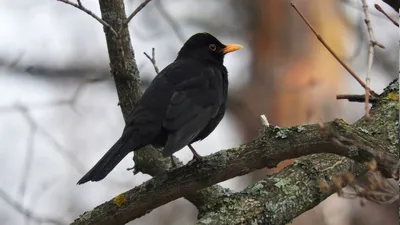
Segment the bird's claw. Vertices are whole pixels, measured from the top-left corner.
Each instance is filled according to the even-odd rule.
[[[196,153],[197,154],[193,154],[193,157],[191,161],[200,160],[202,159],[202,155],[201,157],[200,155]]]
[[[202,156],[197,153],[193,147],[189,144],[188,146],[191,151],[193,155],[193,157],[191,161],[200,160],[201,160]]]

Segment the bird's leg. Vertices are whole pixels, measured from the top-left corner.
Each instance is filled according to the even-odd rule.
[[[177,168],[177,166],[174,160],[173,155],[170,156],[172,166],[173,168]]]
[[[188,146],[191,151],[193,154],[193,159],[191,160],[195,160],[203,158],[195,151],[195,150],[191,145],[190,143]]]

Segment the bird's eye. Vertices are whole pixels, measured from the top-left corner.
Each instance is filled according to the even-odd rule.
[[[216,45],[215,44],[211,44],[210,43],[209,48],[211,51],[215,51],[216,49]]]

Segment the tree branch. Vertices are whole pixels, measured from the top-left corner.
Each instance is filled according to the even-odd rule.
[[[65,3],[74,7],[86,13],[102,24],[103,26],[108,28],[115,36],[118,36],[117,32],[106,22],[100,18],[95,14],[88,9],[83,6],[80,0],[76,1],[78,2],[78,4],[71,2],[68,0],[56,0]]]
[[[140,98],[141,94],[139,86],[140,80],[138,68],[134,57],[135,57],[130,38],[129,32],[126,26],[123,25],[123,21],[126,21],[125,7],[124,6],[123,0],[99,0],[102,19],[112,26],[114,30],[120,30],[118,38],[108,29],[104,29],[105,33],[110,61],[111,72],[114,78],[118,95],[119,101],[124,119],[127,119],[137,100]]]
[[[242,191],[229,196],[224,196],[217,200],[218,204],[200,215],[200,219],[197,225],[212,225],[216,224],[221,225],[227,224],[231,225],[242,224],[267,224],[284,225],[288,223],[298,216],[316,206],[327,197],[330,193],[321,192],[321,190],[318,186],[317,179],[330,179],[334,176],[345,173],[351,172],[356,175],[360,175],[367,171],[365,167],[351,160],[336,155],[328,154],[320,154],[318,155],[311,155],[300,158],[277,174],[270,175],[253,185],[248,187]],[[371,110],[372,120],[367,122],[363,118],[351,126],[364,133],[374,135],[377,140],[382,140],[388,151],[396,156],[389,161],[393,162],[398,161],[399,151],[399,143],[397,137],[397,131],[399,118],[398,111],[398,100],[399,84],[397,79],[388,86],[375,105]],[[391,164],[396,168],[394,176],[398,179],[398,165]],[[345,182],[340,185],[344,186]]]
[[[317,38],[332,55],[350,74],[364,89],[370,92],[375,95],[377,94],[367,86],[351,68],[342,60],[339,57],[333,50],[317,32],[309,22],[299,10],[293,2],[291,2],[291,5],[299,15],[303,21],[304,21],[314,34]]]
[[[296,217],[316,206],[322,201],[330,195],[322,191],[318,186],[317,179],[328,177],[337,172],[339,168],[344,171],[351,169],[351,160],[344,160],[340,161],[338,156],[326,154],[328,155],[311,155],[297,160],[293,163],[283,169],[278,173],[266,176],[266,178],[248,187],[242,191],[229,196],[224,196],[219,199],[219,204],[215,205],[212,209],[202,214],[196,225],[227,225],[250,224],[266,224],[283,225],[288,224]]]
[[[365,118],[370,120],[369,109],[369,103],[370,91],[369,93],[372,68],[374,52],[374,48],[375,46],[379,46],[380,48],[384,48],[384,46],[378,42],[376,40],[373,31],[369,16],[368,5],[366,1],[367,0],[361,0],[364,14],[364,21],[366,25],[368,32],[369,39],[368,58],[367,71],[366,80],[366,84],[367,88],[365,90],[365,108],[366,114]]]
[[[357,95],[341,94],[336,96],[336,99],[339,100],[345,99],[351,102],[356,102],[365,103],[365,95]],[[369,99],[369,103],[375,103],[377,100],[377,98],[373,96],[372,95]]]
[[[143,9],[151,0],[146,0],[140,4],[128,17],[124,23],[124,27],[127,27],[129,23],[135,15]]]
[[[155,58],[155,48],[152,48],[152,55],[151,57],[145,52],[144,51],[144,55],[149,59],[153,66],[156,73],[157,74],[159,74],[159,68],[157,66]]]
[[[392,22],[395,26],[399,27],[399,23],[385,12],[380,5],[376,4],[374,5],[376,9],[380,12]]]
[[[274,167],[282,160],[318,153],[330,153],[351,158],[359,162],[364,162],[375,158],[385,174],[391,174],[397,164],[398,158],[392,154],[398,154],[398,146],[393,149],[389,148],[386,142],[381,139],[375,139],[369,132],[369,127],[377,124],[360,121],[353,126],[347,124],[341,120],[337,120],[323,124],[323,131],[319,125],[305,125],[288,128],[268,127],[263,127],[259,136],[251,142],[232,149],[224,150],[203,158],[199,161],[195,161],[176,169],[159,174],[148,181],[126,192],[86,213],[76,220],[73,224],[123,224],[147,213],[157,207],[183,196],[189,195],[200,189],[237,176],[243,175],[260,168],[269,167]],[[389,115],[399,118],[396,107],[397,101],[386,101],[386,96],[382,96],[380,104],[371,110],[371,114],[380,113],[381,109],[386,111],[384,116]],[[325,167],[332,166],[331,161],[324,161],[325,157],[318,157],[319,163]],[[205,209],[200,215],[214,215],[215,210]],[[226,203],[218,201],[222,196],[215,201],[215,205],[221,205]],[[284,218],[296,216],[283,213]],[[376,123],[380,121],[378,115],[374,115]],[[322,201],[325,195],[319,195],[318,201]],[[294,165],[285,171],[299,167]],[[380,129],[386,129],[382,123]],[[289,175],[284,173],[280,176]],[[309,190],[314,193],[314,189]]]

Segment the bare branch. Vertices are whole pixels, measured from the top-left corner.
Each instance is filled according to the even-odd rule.
[[[156,49],[152,48],[152,57],[151,57],[145,52],[144,51],[144,55],[149,59],[153,66],[156,73],[157,74],[159,74],[159,70],[156,64],[155,55],[155,50]]]
[[[7,204],[13,208],[18,212],[24,216],[38,223],[48,223],[52,224],[61,225],[68,224],[64,222],[56,219],[40,216],[36,215],[35,213],[30,210],[25,208],[19,203],[12,199],[5,191],[0,189],[0,198]]]
[[[71,2],[68,0],[56,0],[65,3],[79,9],[84,12],[86,13],[102,24],[103,26],[107,28],[117,37],[118,35],[116,31],[106,22],[92,12],[88,9],[83,6],[81,2],[82,1],[78,1],[78,4]]]
[[[336,98],[337,100],[341,100],[343,99],[347,100],[351,102],[356,102],[365,103],[365,95],[355,95],[344,94],[340,95],[337,95]],[[377,98],[373,96],[372,95],[369,99],[370,104],[371,103],[375,103],[377,100]]]
[[[376,41],[374,35],[369,16],[368,7],[366,0],[361,0],[362,4],[362,6],[365,18],[364,20],[367,27],[369,39],[370,41],[368,51],[368,62],[366,80],[365,97],[365,110],[366,114],[365,118],[368,120],[370,119],[369,110],[369,95],[371,75],[373,61],[374,53],[374,46],[376,45],[382,48],[384,48],[384,46]]]
[[[325,41],[322,37],[322,36],[318,34],[314,28],[313,28],[309,22],[299,10],[293,2],[291,2],[291,5],[300,16],[302,19],[312,31],[320,42],[325,46],[325,47],[335,58],[351,75],[363,88],[369,91],[373,94],[376,95],[376,93],[367,87],[367,86],[351,68],[343,61],[339,58],[339,57],[333,50]]]
[[[54,136],[43,127],[39,124],[37,122],[31,115],[27,106],[18,103],[12,107],[7,110],[12,110],[13,110],[21,113],[30,125],[31,128],[42,134],[53,144],[55,148],[54,149],[58,153],[65,157],[67,160],[72,166],[74,168],[79,172],[84,172],[85,168],[82,164],[78,159],[75,154],[69,151],[53,137]],[[8,109],[4,108],[2,110],[3,111]]]
[[[387,17],[395,26],[399,27],[399,23],[391,17],[382,9],[380,5],[376,4],[374,5],[376,9]]]
[[[266,127],[270,126],[270,125],[266,116],[264,114],[260,116],[262,125],[264,126],[268,126]]]
[[[127,26],[128,26],[129,23],[135,15],[141,11],[151,0],[144,0],[133,12],[129,15],[123,25],[122,29]]]
[[[37,132],[37,128],[33,123],[28,121],[28,123],[30,127],[30,131],[27,142],[27,148],[24,163],[24,167],[20,185],[19,186],[19,191],[22,197],[22,203],[24,203],[25,198],[25,194],[27,187],[28,181],[30,177],[29,174],[30,173],[33,161],[34,147],[35,140],[35,136]],[[30,118],[25,115],[25,118]]]

